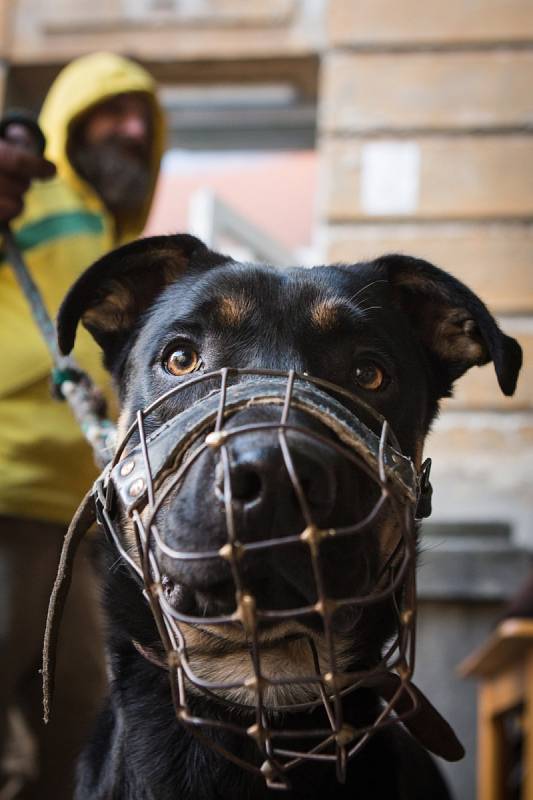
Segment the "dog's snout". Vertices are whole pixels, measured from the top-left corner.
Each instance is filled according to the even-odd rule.
[[[329,529],[354,523],[354,514],[360,503],[359,484],[361,477],[339,451],[331,434],[320,422],[303,413],[292,412],[283,431],[279,425],[279,408],[255,407],[243,409],[225,422],[225,435],[206,445],[192,461],[184,480],[170,498],[156,523],[166,545],[178,551],[191,553],[192,559],[161,555],[165,573],[177,584],[184,584],[197,594],[199,607],[209,595],[211,604],[221,603],[221,586],[232,587],[232,568],[226,556],[228,542],[233,540],[243,545],[261,545],[239,550],[239,569],[243,585],[250,589],[263,608],[291,608],[316,602],[317,596],[309,550],[301,536],[308,525]],[[342,596],[347,594],[346,581],[352,585],[360,570],[352,558],[350,569],[344,570],[346,555],[340,541],[324,543],[324,554]],[[224,607],[232,611],[235,606],[229,590],[224,595]],[[265,550],[266,542],[281,539],[280,549]]]
[[[286,456],[282,451],[277,434],[270,432],[255,437],[253,442],[249,437],[242,437],[229,445],[229,466],[226,473],[219,463],[216,472],[216,495],[222,500],[229,495],[234,504],[246,512],[249,523],[258,522],[272,508],[283,509],[286,516],[303,514],[303,504],[326,520],[335,504],[336,490],[336,480],[334,464],[319,448],[314,448],[298,437],[288,436]]]
[[[246,505],[252,505],[256,502],[260,502],[264,489],[264,479],[261,468],[255,464],[243,463],[239,463],[232,466],[230,470],[228,480],[229,484],[226,489],[226,480],[221,462],[218,463],[216,471],[216,476],[215,491],[218,498],[223,501],[225,498],[228,487],[231,493],[231,499],[236,502]]]

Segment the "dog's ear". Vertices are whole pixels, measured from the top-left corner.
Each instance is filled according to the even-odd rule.
[[[386,270],[387,278],[392,287],[396,301],[407,314],[419,337],[437,365],[443,381],[444,390],[471,367],[493,361],[496,374],[502,392],[506,395],[513,395],[522,362],[522,351],[518,342],[501,331],[492,315],[478,297],[462,283],[447,273],[422,260],[401,255],[389,255],[378,260],[379,267]]]
[[[58,344],[62,354],[68,354],[73,348],[78,324],[80,320],[102,348],[108,362],[112,351],[116,352],[118,344],[125,339],[140,317],[149,307],[164,288],[188,271],[208,269],[229,262],[230,258],[209,250],[199,239],[187,234],[151,237],[133,242],[117,249],[104,256],[87,269],[71,288],[60,307],[57,319]]]

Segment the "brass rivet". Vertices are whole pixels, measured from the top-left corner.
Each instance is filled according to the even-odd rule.
[[[247,728],[247,734],[251,737],[259,741],[263,741],[265,737],[265,731],[263,727],[256,723]]]
[[[219,550],[219,554],[222,558],[227,560],[231,560],[233,553],[233,545],[230,543],[223,545]]]
[[[404,681],[411,677],[411,671],[408,666],[406,662],[404,661],[397,666],[396,670],[401,680]]]
[[[134,469],[135,465],[135,459],[129,459],[122,464],[120,470],[120,475],[123,477],[129,476]]]
[[[319,548],[319,544],[326,534],[326,532],[313,525],[309,525],[300,535],[300,539],[308,545],[313,553],[317,555]]]
[[[179,653],[175,650],[171,650],[168,654],[167,658],[168,666],[172,669],[181,667],[181,658]]]
[[[341,746],[349,744],[356,736],[356,731],[351,725],[344,724],[336,735],[335,737],[337,741]]]
[[[301,533],[300,537],[302,541],[307,542],[312,541],[316,534],[316,527],[312,526],[309,526]]]
[[[140,478],[132,483],[129,489],[129,493],[131,497],[136,497],[142,493],[145,487],[144,479]]]
[[[255,611],[256,606],[255,599],[251,594],[243,593],[239,599],[237,612],[238,618],[247,632],[251,632],[254,630],[256,622]]]
[[[243,553],[242,545],[238,543],[227,543],[220,548],[219,553],[220,557],[226,560],[230,561],[233,559],[237,560],[242,557]]]
[[[205,444],[214,449],[220,448],[226,437],[225,431],[214,431],[207,434],[205,440]]]
[[[274,776],[275,772],[271,762],[266,761],[261,765],[260,770],[266,779],[270,779]]]
[[[315,604],[314,608],[316,612],[324,616],[331,615],[337,607],[336,601],[329,599],[323,599],[325,600],[320,600]]]
[[[401,616],[401,621],[402,619],[403,624],[407,625],[411,622],[413,615],[413,611],[410,609],[406,610],[405,610]]]
[[[329,685],[334,686],[335,682],[335,676],[333,672],[328,672],[323,675],[323,679],[325,683]]]

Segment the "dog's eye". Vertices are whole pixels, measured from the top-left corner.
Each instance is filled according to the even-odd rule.
[[[375,391],[383,387],[385,380],[385,375],[382,369],[376,364],[370,361],[362,361],[356,366],[355,373],[355,378],[357,383],[361,388],[372,391]]]
[[[164,357],[163,363],[165,370],[172,375],[177,376],[181,376],[193,372],[199,368],[201,364],[201,360],[199,354],[190,346],[185,344],[174,348]]]

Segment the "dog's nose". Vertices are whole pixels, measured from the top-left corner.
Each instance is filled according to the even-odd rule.
[[[326,529],[352,524],[358,503],[358,483],[351,463],[342,457],[320,422],[298,411],[290,414],[286,431],[279,430],[279,410],[254,406],[243,410],[226,420],[223,436],[206,436],[205,445],[191,461],[183,481],[160,509],[156,521],[161,538],[170,549],[191,554],[190,559],[161,554],[162,571],[174,582],[188,586],[192,591],[220,595],[219,586],[233,586],[232,568],[222,550],[231,537],[243,545],[285,540],[280,548],[250,548],[241,552],[239,567],[243,585],[250,586],[265,608],[296,607],[316,601],[316,590],[308,547],[297,539],[309,524]],[[323,542],[327,563],[342,562],[345,557],[339,551],[339,541]]]
[[[252,505],[260,500],[264,492],[265,488],[263,472],[257,464],[240,463],[232,467],[230,471],[229,483],[233,500],[244,505]],[[223,499],[225,490],[223,473],[220,468],[217,472],[216,488],[218,496]]]
[[[332,512],[336,497],[336,476],[331,459],[325,458],[321,448],[312,448],[304,441],[293,435],[287,437],[288,455],[284,455],[275,432],[254,437],[240,437],[228,445],[229,469],[224,470],[221,462],[217,465],[215,487],[216,495],[222,501],[229,494],[235,506],[244,512],[249,527],[256,522],[259,529],[263,528],[261,521],[272,515],[272,510],[276,509],[276,516],[285,519],[302,515],[305,503],[311,515],[319,522],[325,523]]]

